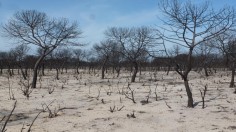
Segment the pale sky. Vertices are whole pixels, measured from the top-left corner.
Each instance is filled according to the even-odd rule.
[[[45,12],[48,16],[58,18],[59,17],[67,18],[71,21],[77,21],[80,28],[83,32],[81,40],[82,42],[91,44],[97,43],[104,39],[104,31],[109,27],[115,26],[122,27],[150,26],[155,27],[159,22],[157,16],[160,16],[161,14],[158,9],[158,0],[0,0],[0,23],[3,24],[7,22],[9,18],[11,18],[15,12],[22,10],[32,9],[40,11]],[[219,8],[228,5],[236,7],[236,0],[209,0],[212,4],[213,8]],[[7,50],[17,45],[7,39],[0,36],[0,41],[1,51]],[[199,0],[204,1],[206,0]]]

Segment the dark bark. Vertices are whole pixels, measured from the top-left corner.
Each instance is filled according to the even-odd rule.
[[[105,77],[105,71],[106,67],[105,66],[108,60],[108,56],[107,56],[104,61],[102,67],[102,79],[106,78]]]
[[[188,81],[186,77],[184,77],[184,83],[186,90],[188,98],[188,102],[187,106],[191,108],[193,108],[194,107],[193,102],[192,93],[190,89]]]
[[[117,77],[119,77],[120,73],[120,66],[116,67],[115,69],[117,73]]]
[[[14,68],[11,69],[12,75],[14,75]]]
[[[112,66],[112,72],[114,75],[115,71],[115,66]]]
[[[27,80],[27,77],[24,71],[23,70],[22,66],[20,64],[18,65],[19,67],[24,80]]]
[[[42,64],[42,68],[41,66],[42,70],[41,68],[42,72],[42,76],[45,76],[45,71],[44,73],[45,68],[45,64],[43,62]]]
[[[207,67],[205,65],[204,68],[205,76],[208,77],[209,75],[207,69]]]
[[[169,73],[171,66],[169,64],[167,70],[167,75],[169,75]]]
[[[133,62],[134,69],[133,70],[133,74],[131,80],[131,82],[135,82],[135,79],[138,72],[138,64],[135,60],[135,62]]]
[[[36,88],[37,78],[39,66],[41,62],[42,62],[46,55],[41,55],[40,57],[36,62],[34,66],[33,73],[33,79],[32,84],[32,88]]]
[[[0,74],[4,73],[3,72],[3,65],[1,61],[0,63]]]
[[[28,75],[28,67],[27,69],[26,67],[24,72],[27,77]]]
[[[142,71],[141,65],[139,62],[139,74],[140,76],[142,74],[141,69]]]
[[[12,76],[13,75],[11,69],[10,65],[8,65],[8,72],[9,76]]]
[[[233,62],[231,69],[232,74],[231,72],[232,76],[231,74],[231,79],[230,86],[228,87],[232,88],[236,85],[234,83],[235,69],[235,63]]]
[[[79,67],[76,67],[76,73],[79,74]]]
[[[63,71],[64,69],[62,65],[61,70],[61,74],[65,73]]]
[[[79,74],[79,62],[76,66],[76,73]]]
[[[192,92],[191,92],[188,81],[188,75],[192,68],[192,57],[193,47],[190,47],[188,56],[187,60],[187,64],[186,67],[183,68],[185,69],[184,72],[181,71],[179,66],[177,65],[176,69],[177,73],[181,76],[184,81],[184,83],[186,91],[188,98],[188,102],[187,107],[193,108],[194,107],[193,102]]]
[[[56,68],[56,79],[59,80],[59,68]]]

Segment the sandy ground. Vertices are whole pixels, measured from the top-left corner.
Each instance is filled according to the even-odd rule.
[[[122,73],[118,79],[112,74],[106,74],[106,79],[100,79],[100,73],[90,74],[81,71],[80,75],[74,75],[73,71],[60,75],[60,80],[55,80],[54,73],[47,73],[42,77],[42,81],[38,83],[37,88],[32,91],[28,101],[20,89],[20,76],[16,75],[10,78],[10,82],[4,75],[0,77],[0,120],[4,116],[8,115],[12,109],[15,100],[9,100],[9,82],[15,97],[17,101],[17,105],[7,126],[7,132],[19,132],[24,124],[25,132],[33,120],[40,111],[44,110],[35,121],[32,127],[32,132],[125,132],[207,132],[205,131],[219,132],[236,131],[236,96],[233,89],[229,88],[230,72],[221,71],[216,74],[206,78],[201,74],[195,72],[191,72],[189,78],[195,104],[195,108],[186,108],[187,98],[183,82],[176,72],[172,72],[167,76],[165,72],[144,72],[136,78],[137,82],[129,84],[130,89],[127,88],[130,76],[130,73]],[[205,97],[206,103],[206,108],[202,109],[202,101],[199,89],[203,90],[206,83],[209,87]],[[131,97],[130,90],[134,91],[135,104],[125,96]],[[49,111],[46,106],[52,111],[52,118],[49,117]],[[49,88],[54,89],[53,93],[49,94]],[[149,95],[149,102],[146,101]],[[156,99],[155,91],[157,95],[157,102]]]

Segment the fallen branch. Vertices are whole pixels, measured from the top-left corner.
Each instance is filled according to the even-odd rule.
[[[34,119],[31,124],[27,131],[28,132],[32,131],[31,130],[31,126],[32,127],[35,121],[38,117],[43,111],[40,111]]]
[[[125,106],[123,105],[122,107],[118,109],[117,107],[117,111],[121,111]]]
[[[166,106],[170,109],[172,109],[170,105],[169,106],[165,100],[165,102]]]
[[[17,101],[15,101],[13,108],[11,111],[11,112],[5,122],[1,130],[1,132],[5,132],[7,130],[5,129],[8,122],[14,110],[15,110]]]

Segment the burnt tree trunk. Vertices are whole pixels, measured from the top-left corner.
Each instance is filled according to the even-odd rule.
[[[18,64],[19,67],[24,80],[27,80],[27,76],[26,76],[25,72],[24,72],[22,67],[21,64]]]
[[[186,61],[187,61],[186,67],[183,68],[185,69],[183,72],[177,64],[176,71],[180,76],[181,76],[184,81],[184,84],[188,98],[187,108],[188,107],[192,108],[194,107],[193,103],[193,99],[192,94],[188,81],[188,75],[192,68],[192,57],[193,47],[190,47],[189,50],[188,56]]]
[[[166,75],[169,75],[169,73],[171,66],[169,65],[168,64],[167,73]]]
[[[115,69],[117,73],[117,77],[119,77],[120,73],[120,66],[116,67]]]
[[[105,77],[105,68],[106,70],[105,66],[108,60],[108,56],[107,55],[103,63],[102,68],[102,79],[106,78]]]
[[[56,68],[56,79],[59,80],[59,68]]]
[[[3,68],[1,66],[0,70],[0,74],[4,73],[3,72]]]
[[[133,62],[134,69],[133,70],[133,74],[131,80],[131,82],[135,82],[135,79],[138,72],[138,64],[135,60],[135,62]]]
[[[39,66],[42,61],[45,57],[47,55],[41,55],[40,57],[36,62],[34,66],[33,73],[33,79],[32,84],[32,88],[36,88],[37,79]]]
[[[142,74],[141,69],[142,71],[141,65],[139,62],[139,74],[140,76]]]
[[[79,74],[79,66],[80,64],[78,60],[78,63],[76,65],[76,73]]]
[[[231,78],[230,86],[228,87],[232,88],[236,85],[234,83],[235,69],[235,62],[233,62],[231,69],[231,73],[232,71],[231,75],[232,73]]]
[[[183,77],[184,81],[184,83],[186,91],[188,98],[188,102],[187,106],[191,108],[195,107],[194,106],[193,103],[193,99],[191,89],[190,89],[187,77]]]
[[[45,64],[43,62],[41,69],[42,67],[41,71],[42,69],[42,76],[45,76],[45,71],[44,73],[45,68]]]
[[[207,67],[205,65],[204,68],[205,76],[208,77],[209,75],[207,69]]]
[[[11,70],[12,74],[13,76],[14,74],[14,70],[13,66]]]
[[[10,76],[14,75],[12,74],[10,65],[8,63],[8,72],[9,76]]]

